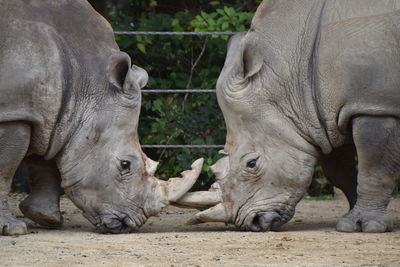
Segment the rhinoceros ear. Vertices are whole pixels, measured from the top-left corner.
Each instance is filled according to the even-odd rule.
[[[108,78],[110,83],[119,89],[122,89],[126,79],[128,78],[129,80],[129,73],[131,62],[130,58],[126,53],[118,51],[118,52],[112,55],[110,59],[111,62],[109,64],[107,70]]]
[[[242,39],[242,67],[243,79],[247,79],[253,76],[258,73],[261,69],[263,65],[263,56],[260,52],[255,42],[246,42],[246,39]]]
[[[129,56],[126,53],[121,52],[111,57],[111,62],[108,68],[108,75],[109,81],[112,85],[126,94],[129,95],[136,93],[147,84],[148,76],[147,72],[143,69],[139,67],[134,65],[131,68],[131,61]]]
[[[131,70],[134,75],[134,77],[140,88],[141,88],[145,87],[148,81],[148,73],[143,69],[133,64]]]

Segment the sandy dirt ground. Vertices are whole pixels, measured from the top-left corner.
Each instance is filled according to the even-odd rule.
[[[65,226],[59,230],[44,229],[24,219],[29,225],[29,235],[15,237],[0,237],[0,266],[400,266],[400,197],[391,201],[390,210],[395,222],[395,232],[380,234],[367,234],[357,233],[351,234],[339,233],[334,230],[336,219],[347,211],[347,205],[344,200],[324,201],[303,200],[299,205],[294,219],[278,231],[261,233],[241,232],[232,227],[221,224],[205,224],[197,226],[188,226],[184,224],[196,211],[169,207],[158,216],[150,219],[139,233],[116,235],[105,235],[94,232],[94,227],[87,222],[69,200],[65,198],[61,202],[65,220]],[[13,210],[17,212],[17,204],[21,196],[13,195],[11,203]]]

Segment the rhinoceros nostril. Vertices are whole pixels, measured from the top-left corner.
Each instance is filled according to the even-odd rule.
[[[274,218],[271,223],[271,227],[276,228],[274,227],[279,227],[282,223],[282,221],[280,217],[278,216]]]
[[[280,226],[282,223],[281,217],[276,213],[274,212],[263,212],[259,213],[254,217],[252,222],[249,228],[250,228],[251,231],[268,231],[272,228]]]
[[[118,227],[114,229],[111,229],[111,232],[114,233],[118,234],[121,233],[129,233],[131,231],[131,227],[124,222],[126,221],[121,221]]]
[[[96,226],[96,230],[101,233],[111,233],[115,234],[124,233],[128,233],[137,231],[143,222],[139,223],[138,222],[133,220],[130,216],[121,214],[122,215],[108,214],[107,214],[102,216],[98,216],[99,220],[97,221],[99,222],[94,225]]]
[[[136,224],[133,220],[128,217],[125,217],[123,221],[123,223],[127,229],[126,228],[127,232],[130,232],[137,231],[140,225],[139,226],[137,225]]]
[[[269,230],[270,225],[266,220],[262,214],[257,214],[253,219],[253,220],[249,228],[250,228],[251,231],[259,232],[260,231],[265,231]]]

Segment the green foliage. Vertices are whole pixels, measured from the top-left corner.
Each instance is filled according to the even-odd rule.
[[[215,31],[223,32],[226,31],[245,31],[247,27],[246,26],[251,20],[254,14],[249,12],[236,12],[234,8],[225,6],[224,8],[220,9],[216,9],[216,11],[211,13],[201,12],[201,14],[195,17],[191,24],[193,25],[196,32]],[[229,36],[212,36],[215,38],[221,38],[227,40]]]
[[[335,197],[331,194],[326,194],[328,195],[321,195],[312,197],[312,196],[306,195],[302,198],[304,199],[309,200],[333,200],[334,198]]]
[[[321,165],[317,165],[315,168],[314,172],[313,179],[309,188],[308,189],[307,193],[309,197],[315,197],[319,196],[324,195],[328,196],[333,194],[333,186],[330,182],[325,176],[322,169]]]
[[[202,88],[206,89],[215,88],[217,79],[224,62],[227,42],[225,38],[192,37],[188,36],[116,36],[117,41],[121,49],[129,53],[134,63],[146,69],[149,73],[150,78],[147,88],[156,89],[177,89]],[[226,131],[222,114],[219,109],[215,94],[205,93],[201,94],[143,94],[142,106],[139,133],[141,144],[189,144],[204,145],[224,144]],[[134,23],[136,31],[240,31],[245,30],[245,25],[250,23],[253,14],[244,12],[237,12],[230,6],[211,13],[201,12],[201,16],[195,16],[187,12],[179,12],[173,15],[149,13],[139,21]],[[216,149],[179,149],[173,150],[145,149],[145,153],[152,159],[160,161],[160,167],[157,174],[161,179],[179,175],[182,170],[187,169],[194,160],[200,157],[205,157],[205,162],[199,184],[194,189],[209,187],[213,180],[209,166],[213,164],[219,157]],[[128,16],[119,16],[113,20],[114,26],[117,30],[124,29],[122,24],[129,25],[132,18]]]

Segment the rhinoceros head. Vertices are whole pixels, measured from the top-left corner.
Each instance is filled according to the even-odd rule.
[[[62,177],[62,186],[66,193],[79,208],[84,211],[84,216],[102,231],[111,233],[130,232],[135,230],[143,224],[149,216],[154,215],[170,202],[178,199],[190,189],[196,180],[201,170],[202,160],[196,161],[192,166],[193,170],[182,173],[183,178],[174,178],[166,182],[157,179],[154,175],[158,163],[151,160],[142,152],[138,138],[137,131],[141,100],[141,94],[140,89],[146,85],[148,77],[147,72],[131,63],[129,56],[123,52],[115,51],[110,58],[106,71],[103,91],[98,90],[85,98],[85,108],[78,128],[66,146],[60,158],[58,163]],[[85,93],[91,94],[88,89]]]
[[[284,107],[279,105],[280,98],[284,99],[288,97],[283,89],[282,79],[275,70],[283,67],[278,65],[276,58],[268,54],[268,48],[262,46],[255,33],[250,31],[233,37],[229,44],[226,62],[218,81],[217,88],[218,101],[223,113],[227,128],[227,135],[225,149],[219,153],[225,155],[212,168],[216,176],[216,183],[208,194],[213,193],[216,205],[196,215],[194,222],[218,221],[232,223],[245,230],[258,231],[265,231],[279,226],[288,221],[293,217],[296,205],[306,191],[310,183],[316,158],[316,152],[313,146],[304,139],[290,119]],[[194,206],[192,202],[202,202],[193,195],[182,205]]]

